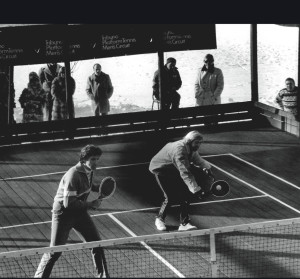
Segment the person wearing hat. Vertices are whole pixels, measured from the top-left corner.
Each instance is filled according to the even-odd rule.
[[[167,143],[151,160],[149,167],[150,172],[154,174],[156,180],[164,196],[164,200],[156,217],[155,224],[157,229],[161,231],[166,231],[165,219],[171,204],[179,203],[180,207],[180,225],[178,229],[180,232],[197,228],[191,224],[189,216],[189,210],[190,200],[194,197],[205,197],[208,193],[199,186],[199,184],[203,178],[204,172],[200,171],[205,169],[206,174],[212,174],[211,165],[199,155],[198,151],[203,141],[203,136],[197,131],[190,131],[183,139],[173,142]]]
[[[179,108],[180,101],[181,97],[177,91],[182,87],[182,81],[178,69],[176,66],[176,59],[172,57],[169,57],[166,62],[166,63],[162,69],[161,77],[163,81],[162,84],[162,91],[164,103],[161,105],[165,108],[170,109],[175,109]],[[156,99],[160,101],[159,81],[160,83],[159,76],[159,69],[154,73],[153,82],[153,94]]]
[[[203,67],[199,69],[196,79],[195,84],[195,91],[196,105],[199,106],[221,104],[221,94],[223,90],[224,86],[224,79],[223,75],[222,70],[214,66],[214,58],[212,54],[207,54],[204,59],[204,63]]]

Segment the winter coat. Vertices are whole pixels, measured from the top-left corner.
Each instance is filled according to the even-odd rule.
[[[56,77],[52,82],[51,93],[53,100],[52,120],[55,120],[68,119],[68,114],[66,94],[65,78],[60,77]],[[74,104],[73,99],[72,97],[75,91],[75,80],[71,77],[70,77],[68,82],[68,86],[70,86],[70,97],[68,98],[71,98],[70,118],[74,118]]]
[[[166,93],[165,97],[167,98],[177,91],[178,90],[179,90],[182,85],[182,81],[177,67],[174,68],[169,70],[165,65],[162,70],[162,78],[163,82],[162,84],[163,86],[162,91]],[[153,82],[153,87],[152,85],[153,91],[153,95],[157,98],[155,99],[159,99],[159,70],[158,70],[154,73]]]
[[[221,94],[223,90],[224,86],[224,78],[221,69],[217,68],[214,67],[213,72],[207,71],[203,71],[204,67],[200,69],[199,69],[195,83],[195,91],[196,105],[200,106],[207,105],[221,104]]]
[[[97,76],[94,74],[88,77],[86,89],[86,92],[88,96],[96,105],[100,107],[100,113],[106,113],[110,111],[110,106],[109,99],[111,98],[114,89],[109,75],[104,73],[105,72],[101,72],[99,76]]]
[[[20,104],[23,109],[23,118],[22,122],[24,123],[31,122],[38,122],[43,121],[44,113],[44,109],[46,101],[46,93],[42,88],[41,84],[38,82],[34,84],[29,83],[27,88],[24,89],[21,94],[19,100]]]

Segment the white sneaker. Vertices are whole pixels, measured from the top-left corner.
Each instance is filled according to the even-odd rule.
[[[155,223],[157,230],[161,231],[165,231],[166,230],[166,226],[164,222],[165,221],[160,220],[162,219],[156,218]]]
[[[190,230],[197,229],[197,227],[192,225],[189,223],[185,224],[187,225],[182,225],[182,224],[179,226],[178,231],[185,231]]]

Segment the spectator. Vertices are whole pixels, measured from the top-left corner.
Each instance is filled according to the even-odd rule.
[[[299,114],[298,113],[297,105],[298,97],[298,88],[299,87],[295,86],[295,82],[294,79],[288,77],[285,81],[286,86],[287,87],[280,90],[277,95],[275,101],[280,107],[282,109],[285,111],[290,112],[295,115]]]
[[[47,67],[42,67],[39,72],[39,77],[47,97],[45,109],[45,121],[50,121],[52,118],[52,112],[53,102],[51,93],[51,89],[52,83],[55,77],[57,77],[61,66],[56,63],[49,63],[45,66]]]
[[[46,93],[43,89],[39,77],[36,72],[30,72],[29,77],[29,82],[26,88],[23,90],[19,99],[20,104],[23,109],[23,116],[22,123],[33,122],[39,122],[43,121],[44,117],[44,108],[46,104]]]
[[[59,71],[58,77],[57,77],[53,80],[51,89],[51,93],[53,97],[53,103],[52,120],[55,120],[68,119],[67,94],[66,90],[65,67],[61,67]],[[75,91],[75,80],[70,76],[68,79],[69,94],[70,102],[69,114],[70,118],[74,118],[74,106],[73,97],[72,97]]]
[[[107,115],[110,110],[110,105],[109,100],[113,93],[113,88],[111,80],[109,75],[103,72],[101,65],[97,63],[93,67],[94,73],[88,77],[86,89],[87,94],[91,101],[92,106],[92,110],[95,116],[103,115]]]
[[[224,79],[223,74],[221,69],[214,67],[214,58],[212,54],[207,54],[204,59],[204,66],[199,69],[195,83],[195,91],[196,105],[201,106],[208,105],[221,104],[221,94],[223,90],[224,86]]]
[[[169,57],[166,62],[166,63],[162,69],[162,75],[161,73],[162,83],[162,88],[161,88],[163,96],[164,103],[162,105],[163,108],[170,109],[175,109],[179,108],[181,96],[177,91],[182,87],[182,81],[178,69],[176,66],[176,59]],[[154,73],[153,82],[153,94],[157,100],[160,100],[159,81],[159,69]]]

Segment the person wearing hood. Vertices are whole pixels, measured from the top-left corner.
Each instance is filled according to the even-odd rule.
[[[61,120],[70,118],[71,119],[75,117],[74,108],[73,94],[74,94],[76,86],[75,80],[70,76],[68,78],[68,92],[67,91],[66,84],[66,74],[65,67],[61,67],[59,71],[58,77],[55,78],[52,83],[51,92],[53,100],[52,120]],[[68,97],[70,103],[70,107],[68,112],[67,96],[67,93],[68,93]]]
[[[39,71],[39,78],[47,97],[45,109],[45,121],[51,121],[52,117],[53,99],[51,93],[51,88],[53,80],[57,77],[62,66],[56,63],[49,63],[44,67],[42,67]]]
[[[110,106],[109,99],[111,98],[114,89],[109,75],[103,72],[101,65],[97,63],[93,67],[94,73],[90,76],[89,76],[87,81],[86,92],[92,103],[92,110],[95,116],[104,115],[108,114],[110,110]]]
[[[23,114],[22,123],[35,122],[40,122],[44,120],[44,110],[46,103],[46,93],[42,87],[38,74],[35,72],[29,72],[29,82],[27,87],[22,92],[19,99],[20,104],[23,109]]]
[[[221,104],[221,94],[223,90],[224,86],[224,77],[221,69],[214,67],[214,58],[212,54],[207,54],[204,59],[204,63],[203,67],[199,69],[196,79],[195,84],[195,90],[196,106],[201,106],[210,105]]]
[[[165,108],[170,109],[175,109],[179,108],[181,96],[177,91],[182,87],[182,81],[178,69],[176,66],[176,59],[172,57],[169,57],[166,62],[166,63],[162,69],[161,77],[163,81],[162,84],[162,91],[164,95],[163,101],[165,102],[161,105]],[[159,77],[160,71],[158,70],[154,73],[153,82],[153,96],[158,100],[160,100],[160,90],[159,92],[160,82]]]
[[[173,142],[167,143],[152,159],[149,166],[150,172],[154,174],[156,180],[164,196],[164,200],[156,217],[155,224],[157,229],[164,232],[167,228],[165,224],[165,219],[171,204],[178,203],[180,204],[180,225],[178,230],[181,231],[196,229],[197,228],[190,223],[189,212],[189,208],[190,202],[193,197],[204,197],[208,195],[208,192],[203,189],[199,185],[204,177],[204,173],[208,173],[212,174],[211,169],[211,165],[199,155],[198,151],[203,141],[203,136],[197,131],[190,131],[183,139]]]

